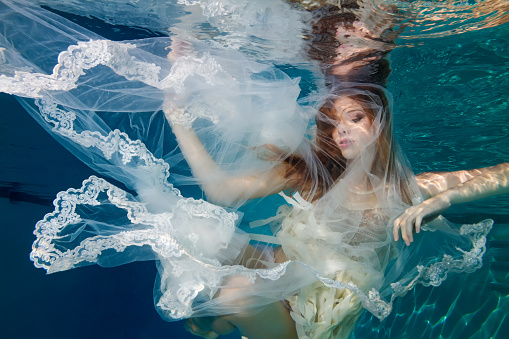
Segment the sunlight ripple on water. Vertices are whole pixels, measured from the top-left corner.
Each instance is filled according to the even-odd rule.
[[[447,0],[443,1],[400,1],[396,2],[398,7],[404,8],[410,13],[414,15],[412,22],[401,37],[407,39],[414,39],[433,38],[446,36],[493,27],[506,23],[509,19],[509,2],[506,0],[488,0],[484,1],[474,0],[462,1]]]
[[[184,14],[189,15],[193,7],[201,9],[211,22],[223,27],[222,38],[226,40],[231,39],[228,43],[233,43],[239,39],[239,26],[248,27],[254,23],[258,17],[263,16],[270,19],[272,15],[265,10],[270,7],[274,9],[274,2],[269,6],[263,6],[269,0],[259,0],[255,2],[231,1],[192,0],[182,0],[171,2],[164,0],[109,0],[116,6],[104,6],[99,2],[92,0],[35,0],[35,2],[71,13],[96,17],[114,24],[140,26],[164,33],[168,33],[168,27],[175,23],[176,19]],[[509,21],[509,0],[468,0],[464,1],[450,0],[423,1],[407,0],[403,1],[387,0],[371,0],[362,2],[358,1],[365,10],[373,13],[382,12],[388,12],[403,19],[403,23],[406,27],[400,38],[411,41],[419,39],[441,37],[498,26]],[[277,16],[268,24],[275,25],[280,24],[281,15],[286,12],[277,9]],[[310,1],[311,2],[333,4],[348,3],[347,0]],[[251,31],[247,30],[254,37],[259,36],[258,26],[253,25]],[[298,1],[287,0],[293,7],[299,7]],[[500,44],[496,48],[507,50],[507,45]],[[137,16],[128,15],[136,8]],[[268,43],[270,48],[270,40],[265,40],[257,43]],[[395,6],[399,10],[394,13]],[[497,41],[489,42],[497,45]]]

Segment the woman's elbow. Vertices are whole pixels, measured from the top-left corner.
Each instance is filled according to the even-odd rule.
[[[239,203],[242,199],[237,195],[232,193],[225,187],[221,185],[213,185],[212,187],[210,186],[202,187],[205,196],[207,201],[214,204],[221,206],[230,207]]]

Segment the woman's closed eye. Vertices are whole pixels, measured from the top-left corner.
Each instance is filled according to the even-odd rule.
[[[351,117],[351,121],[355,123],[358,123],[362,121],[362,119],[366,116],[363,114],[358,114]]]

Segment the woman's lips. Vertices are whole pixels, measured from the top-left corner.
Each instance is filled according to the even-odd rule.
[[[352,144],[351,140],[344,138],[342,139],[340,139],[338,145],[341,148],[345,148],[351,145]]]

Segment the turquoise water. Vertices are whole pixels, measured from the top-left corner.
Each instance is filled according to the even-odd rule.
[[[400,143],[416,172],[443,170],[448,171],[488,166],[509,160],[509,71],[509,25],[505,24],[494,28],[434,39],[422,39],[417,46],[397,49],[390,53],[393,71],[388,87],[395,96],[395,128]],[[414,294],[399,300],[394,313],[382,323],[365,313],[356,334],[356,338],[402,338],[411,337],[434,338],[503,338],[509,333],[509,322],[507,317],[509,306],[508,289],[491,283],[499,281],[506,282],[508,266],[503,264],[508,259],[509,249],[494,249],[501,244],[491,241],[492,247],[488,253],[486,263],[480,271],[461,277],[451,277],[448,283],[438,288],[416,288]],[[505,238],[503,234],[509,225],[509,199],[505,196],[487,199],[471,204],[456,206],[447,211],[446,217],[455,222],[474,223],[489,217],[495,220],[495,235]]]
[[[28,257],[33,239],[33,226],[44,214],[52,211],[51,203],[56,193],[69,187],[78,187],[92,172],[46,134],[23,110],[11,96],[0,95],[2,112],[0,116],[1,176],[0,221],[5,234],[1,237],[0,256],[4,258],[2,280],[1,336],[5,338],[149,338],[164,337],[177,338],[194,337],[185,333],[181,323],[167,323],[161,320],[153,307],[152,291],[156,269],[153,263],[135,263],[116,268],[89,267],[48,276],[33,267]],[[454,170],[487,166],[509,160],[509,24],[503,24],[491,28],[440,37],[403,39],[400,47],[391,52],[392,72],[388,86],[394,96],[395,123],[398,139],[416,173],[433,170]],[[495,249],[501,244],[492,239],[490,252],[483,268],[473,274],[449,279],[441,288],[419,288],[398,302],[392,315],[381,323],[366,313],[359,322],[355,338],[470,338],[504,337],[502,333],[509,333],[509,324],[506,319],[509,309],[508,290],[494,282],[509,283],[504,278],[509,269],[503,267],[509,260],[509,248]],[[453,221],[472,223],[488,217],[495,219],[495,235],[502,237],[504,229],[509,226],[509,197],[498,197],[451,209],[446,215]],[[117,40],[153,32],[101,25],[102,35],[117,34]]]

